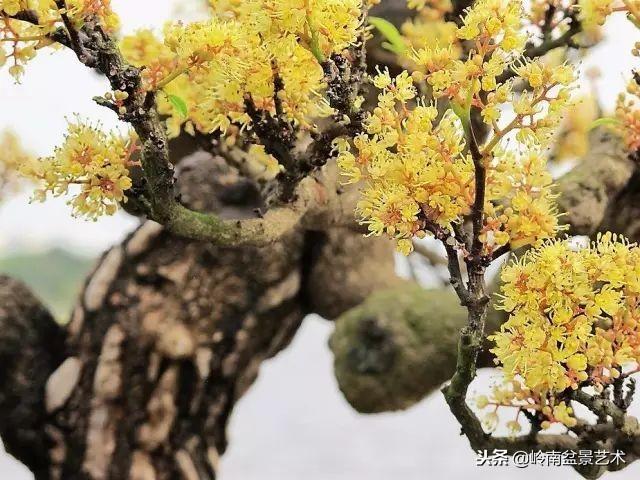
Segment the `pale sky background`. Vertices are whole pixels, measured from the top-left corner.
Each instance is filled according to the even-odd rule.
[[[230,448],[222,460],[221,480],[296,480],[303,477],[309,480],[400,480],[490,478],[495,480],[517,478],[532,479],[544,474],[548,480],[579,478],[571,469],[530,468],[525,470],[480,468],[475,466],[474,455],[463,438],[441,395],[437,393],[406,412],[368,416],[362,416],[353,411],[339,393],[332,371],[332,358],[326,344],[332,325],[314,316],[308,318],[290,349],[264,364],[258,380],[246,397],[240,401],[231,419],[229,431]],[[79,64],[70,52],[42,53],[29,64],[22,85],[15,85],[5,70],[0,72],[0,130],[9,127],[18,133],[33,152],[45,156],[59,143],[66,129],[64,118],[79,112],[86,118],[102,121],[106,128],[117,124],[113,113],[94,104],[90,98],[108,91],[106,82]],[[58,199],[42,204],[27,204],[28,193],[0,205],[0,254],[14,249],[64,247],[79,253],[94,255],[121,239],[135,226],[135,222],[124,215],[88,222],[71,218],[64,199]],[[582,66],[582,71],[595,64],[603,73],[597,84],[604,106],[611,107],[618,92],[623,89],[633,67],[640,63],[629,51],[640,35],[621,15],[610,20],[606,28],[607,40],[593,50]],[[122,15],[124,31],[159,26],[172,13],[173,3],[169,0],[112,0],[115,9]],[[0,480],[27,480],[33,477],[12,458],[0,452]],[[638,479],[640,463],[607,478]],[[487,385],[489,372],[483,372],[477,388],[481,391]]]

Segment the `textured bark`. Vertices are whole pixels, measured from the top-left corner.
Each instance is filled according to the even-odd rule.
[[[17,308],[9,300],[13,294],[25,299],[21,286],[10,282],[0,305],[11,313],[3,317],[0,345],[9,361],[0,364],[0,375],[15,375],[1,389],[13,393],[29,411],[3,426],[2,435],[9,452],[13,452],[42,479],[213,479],[219,457],[226,449],[225,429],[231,410],[256,377],[261,362],[289,344],[306,312],[321,311],[326,315],[342,313],[394,279],[392,245],[386,240],[364,242],[359,231],[332,227],[352,213],[352,196],[335,187],[335,169],[329,168],[316,179],[318,194],[331,212],[309,211],[318,230],[298,229],[266,247],[221,247],[175,237],[153,221],[144,222],[126,241],[106,252],[89,278],[65,332],[57,327],[40,304]],[[178,184],[185,204],[202,211],[217,211],[223,219],[252,217],[260,206],[256,189],[220,160],[199,152],[180,163]],[[33,326],[45,316],[61,338],[56,342]],[[353,285],[345,292],[322,285]],[[35,379],[26,375],[35,364],[39,372]],[[15,436],[23,432],[31,432],[25,443]],[[13,410],[2,396],[4,412]],[[57,357],[48,356],[48,347]]]
[[[333,229],[318,235],[316,245],[317,252],[306,290],[309,310],[327,319],[333,319],[352,307],[365,301],[372,292],[398,285],[402,281],[395,275],[395,265],[391,242],[384,239],[375,239],[357,234],[345,229]]]
[[[563,219],[569,227],[569,233],[575,235],[591,235],[601,229],[601,225],[611,222],[616,232],[634,235],[625,223],[615,224],[621,203],[633,202],[632,197],[621,198],[620,193],[634,189],[638,179],[632,177],[636,169],[635,163],[628,155],[621,140],[605,128],[600,128],[593,131],[590,137],[590,150],[580,161],[577,166],[559,180],[557,188],[560,194],[558,201],[560,210],[566,213]]]
[[[636,242],[640,242],[640,172],[634,171],[633,175],[625,186],[614,198],[608,205],[601,224],[600,223],[599,230],[609,230],[623,233]]]
[[[107,253],[89,282],[70,326],[68,353],[80,361],[81,371],[78,383],[64,407],[55,414],[52,425],[59,429],[66,455],[54,468],[64,478],[79,478],[108,479],[136,478],[140,470],[155,471],[153,478],[190,478],[189,471],[197,471],[197,478],[214,478],[216,458],[226,449],[225,426],[233,405],[254,379],[261,361],[287,345],[304,315],[297,297],[303,279],[300,268],[303,237],[300,233],[260,251],[254,248],[227,249],[176,238],[147,222],[126,242]],[[154,247],[139,252],[140,245],[150,241]]]

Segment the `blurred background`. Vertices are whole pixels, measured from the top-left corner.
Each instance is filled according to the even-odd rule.
[[[315,316],[309,316],[293,342],[285,352],[264,363],[258,380],[236,407],[229,428],[229,448],[222,461],[220,476],[221,480],[320,480],[445,479],[490,478],[495,480],[516,478],[531,479],[544,475],[548,480],[581,478],[569,468],[530,467],[526,469],[476,467],[476,458],[440,394],[436,393],[407,411],[366,416],[357,414],[341,396],[332,372],[332,359],[327,343],[333,325]],[[22,279],[34,289],[62,322],[66,319],[84,278],[99,254],[135,228],[137,221],[123,214],[91,222],[72,218],[64,197],[41,204],[30,204],[28,191],[0,204],[0,272]],[[0,73],[0,131],[9,128],[18,134],[33,153],[46,156],[60,143],[66,128],[65,118],[80,112],[84,118],[101,121],[106,128],[118,126],[113,113],[95,105],[90,98],[108,91],[107,83],[82,66],[69,51],[44,52],[28,65],[22,84],[16,85],[6,71]],[[596,85],[604,110],[611,110],[617,94],[623,89],[636,59],[629,54],[634,42],[639,40],[637,30],[621,16],[613,17],[605,27],[605,38],[580,65],[581,73],[596,65],[601,73]],[[121,16],[124,33],[144,27],[159,27],[178,11],[192,15],[184,6],[177,10],[178,4],[190,3],[167,0],[141,1],[112,0],[113,7]],[[0,449],[0,480],[28,480],[34,477],[23,467]],[[639,478],[640,463],[607,478],[622,479]],[[480,392],[489,385],[492,372],[484,370],[473,387]]]

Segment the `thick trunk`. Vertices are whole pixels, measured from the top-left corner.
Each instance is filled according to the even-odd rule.
[[[6,421],[1,432],[7,448],[35,472],[37,478],[107,480],[214,479],[218,458],[226,449],[225,425],[235,404],[255,379],[262,361],[287,346],[307,312],[318,311],[330,318],[363,301],[372,291],[391,284],[394,278],[391,244],[385,240],[364,242],[359,232],[336,228],[314,231],[301,228],[267,247],[224,248],[174,237],[152,222],[146,222],[121,244],[106,252],[89,278],[65,332],[57,326],[45,310],[12,281],[2,299],[3,311],[0,344],[8,361],[0,364],[0,374],[11,377],[1,387],[16,398],[0,397],[3,413],[26,410]],[[229,169],[207,155],[197,155],[180,166],[184,201],[201,210],[215,209],[228,216],[249,216],[256,205],[254,192]],[[341,200],[328,199],[334,214],[317,213],[317,224],[332,223]],[[12,295],[19,295],[27,304],[13,305]],[[17,437],[27,431],[27,440]]]
[[[300,287],[304,281],[300,266],[304,239],[302,234],[295,234],[265,249],[225,249],[178,239],[160,230],[155,224],[146,223],[126,242],[107,253],[92,276],[70,324],[66,362],[73,361],[77,370],[77,383],[63,406],[52,416],[51,429],[55,428],[59,437],[57,448],[64,453],[52,467],[56,478],[122,479],[127,478],[215,478],[216,459],[226,449],[225,426],[233,405],[255,378],[261,361],[277,352],[287,344],[298,327],[303,315],[299,298]]]

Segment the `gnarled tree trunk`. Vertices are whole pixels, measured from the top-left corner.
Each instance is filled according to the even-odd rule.
[[[234,405],[255,379],[261,362],[287,346],[307,312],[318,312],[330,318],[363,301],[374,290],[396,283],[390,242],[363,239],[361,233],[338,227],[313,231],[299,228],[267,247],[222,247],[175,237],[148,220],[122,243],[105,253],[87,281],[67,328],[58,327],[43,307],[19,284],[5,279],[1,314],[0,355],[7,360],[0,365],[0,374],[11,376],[1,387],[0,410],[18,412],[2,426],[2,436],[9,452],[25,463],[41,479],[214,479],[217,462],[226,447],[225,427]],[[201,152],[182,164],[180,181],[184,201],[202,210],[215,209],[230,216],[250,215],[255,195],[237,174],[218,159]],[[20,303],[11,298],[19,294]]]

